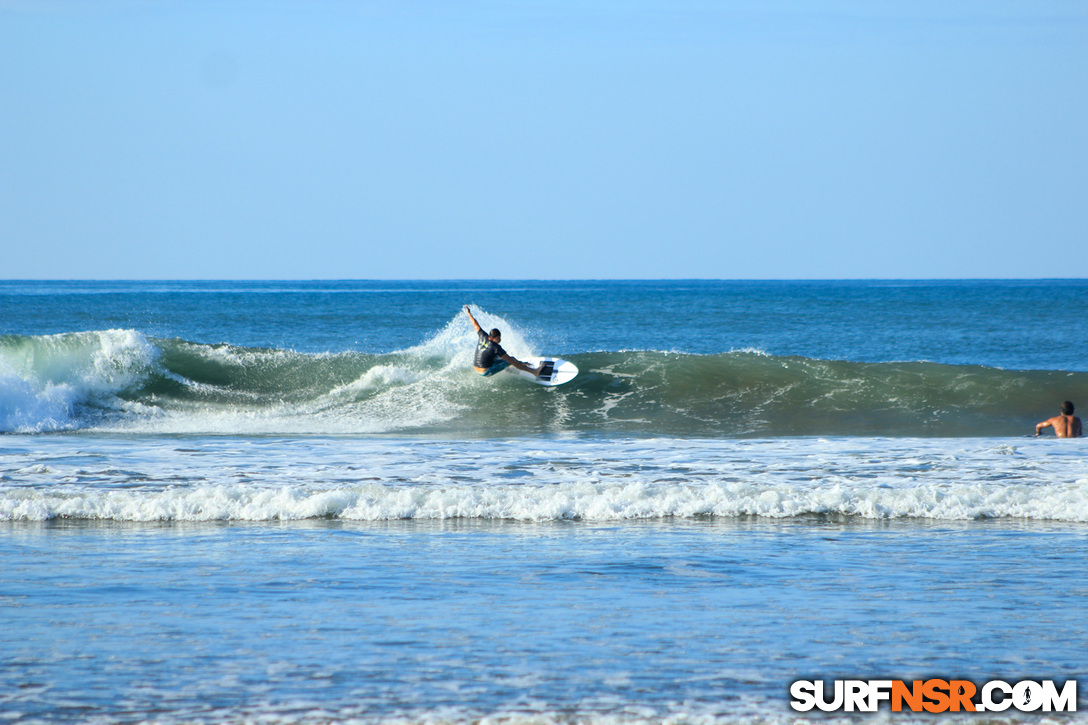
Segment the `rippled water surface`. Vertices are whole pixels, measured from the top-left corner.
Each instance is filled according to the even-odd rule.
[[[269,716],[275,721],[471,718],[538,714],[553,720],[687,716],[725,720],[785,717],[788,684],[799,677],[918,676],[957,672],[977,679],[1081,676],[1088,631],[1083,614],[1086,533],[1080,525],[1016,521],[954,522],[874,521],[808,516],[778,521],[757,518],[603,523],[581,522],[420,521],[360,522],[325,520],[271,524],[154,524],[63,522],[1,525],[3,627],[0,656],[9,685],[0,690],[4,711],[30,721],[79,721],[92,714],[103,721],[232,721]]]

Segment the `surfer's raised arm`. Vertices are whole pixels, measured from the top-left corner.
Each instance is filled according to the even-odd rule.
[[[518,360],[507,354],[501,345],[501,331],[497,328],[492,329],[489,333],[483,331],[480,325],[471,313],[469,306],[465,304],[464,309],[471,321],[479,338],[475,354],[473,367],[478,374],[489,376],[501,371],[510,366],[535,376],[539,374],[540,370]]]
[[[481,330],[481,327],[470,311],[469,306],[465,304],[464,309],[468,315],[474,327],[477,332]]]

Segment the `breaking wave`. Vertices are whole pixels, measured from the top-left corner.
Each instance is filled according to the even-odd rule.
[[[111,330],[40,336],[0,335],[0,431],[24,433],[83,430],[142,433],[342,435],[387,433],[482,437],[563,433],[647,436],[749,437],[827,435],[858,436],[1005,436],[1030,433],[1036,421],[1055,412],[1062,399],[1088,400],[1088,372],[1016,371],[977,366],[955,366],[926,362],[852,362],[766,355],[755,350],[706,355],[653,351],[603,351],[568,356],[583,371],[574,381],[554,390],[536,386],[511,373],[485,379],[470,371],[474,335],[462,319],[455,319],[434,337],[413,348],[381,354],[355,352],[315,353],[149,338],[134,330]],[[484,315],[483,323],[503,322],[507,350],[523,359],[538,352],[512,325]]]

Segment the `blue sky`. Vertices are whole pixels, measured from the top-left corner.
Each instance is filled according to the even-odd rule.
[[[276,2],[84,2],[0,0],[0,278],[162,279],[481,278],[913,278],[1088,277],[1088,3],[1076,1],[640,2]]]

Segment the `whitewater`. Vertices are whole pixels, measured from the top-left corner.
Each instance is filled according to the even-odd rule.
[[[507,521],[579,521],[600,522],[754,516],[776,518],[810,516],[960,520],[1003,518],[1088,522],[1088,464],[1081,450],[1054,440],[1037,445],[964,439],[955,443],[924,439],[729,441],[658,439],[435,442],[430,440],[259,439],[225,443],[205,438],[187,439],[166,448],[159,439],[94,438],[84,444],[96,452],[72,454],[68,439],[9,438],[0,473],[0,521],[47,521],[53,519],[96,521],[177,522],[334,520],[361,521],[472,519]]]
[[[772,355],[754,349],[704,355],[646,350],[567,354],[583,373],[569,385],[551,390],[530,389],[511,376],[483,380],[470,371],[474,336],[464,317],[455,317],[437,334],[410,348],[377,354],[350,351],[316,353],[150,338],[136,330],[119,329],[37,336],[0,336],[0,432],[16,433],[82,430],[142,433],[347,435],[391,433],[485,436],[530,435],[541,433],[659,435],[709,437],[806,435],[997,436],[1032,431],[1040,401],[1066,397],[1088,400],[1088,372],[1003,369],[980,365],[953,365],[931,362],[861,362]],[[481,312],[488,325],[503,325],[510,353],[525,360],[542,352],[504,319]]]
[[[1088,452],[1083,441],[1033,437],[1034,426],[1067,399],[1088,407],[1088,283],[1078,280],[879,282],[0,282],[0,720],[33,723],[467,723],[796,722],[787,693],[793,679],[937,677],[1082,680],[1088,667],[1082,572],[1088,565]],[[502,328],[504,346],[517,357],[560,354],[583,371],[572,383],[550,390],[507,374],[484,380],[470,370],[474,334],[461,305],[470,304],[483,326]],[[1043,714],[1007,712],[987,722],[1039,722]],[[1074,313],[1056,321],[1047,304],[1057,292]],[[910,716],[882,712],[876,720],[912,721]]]

